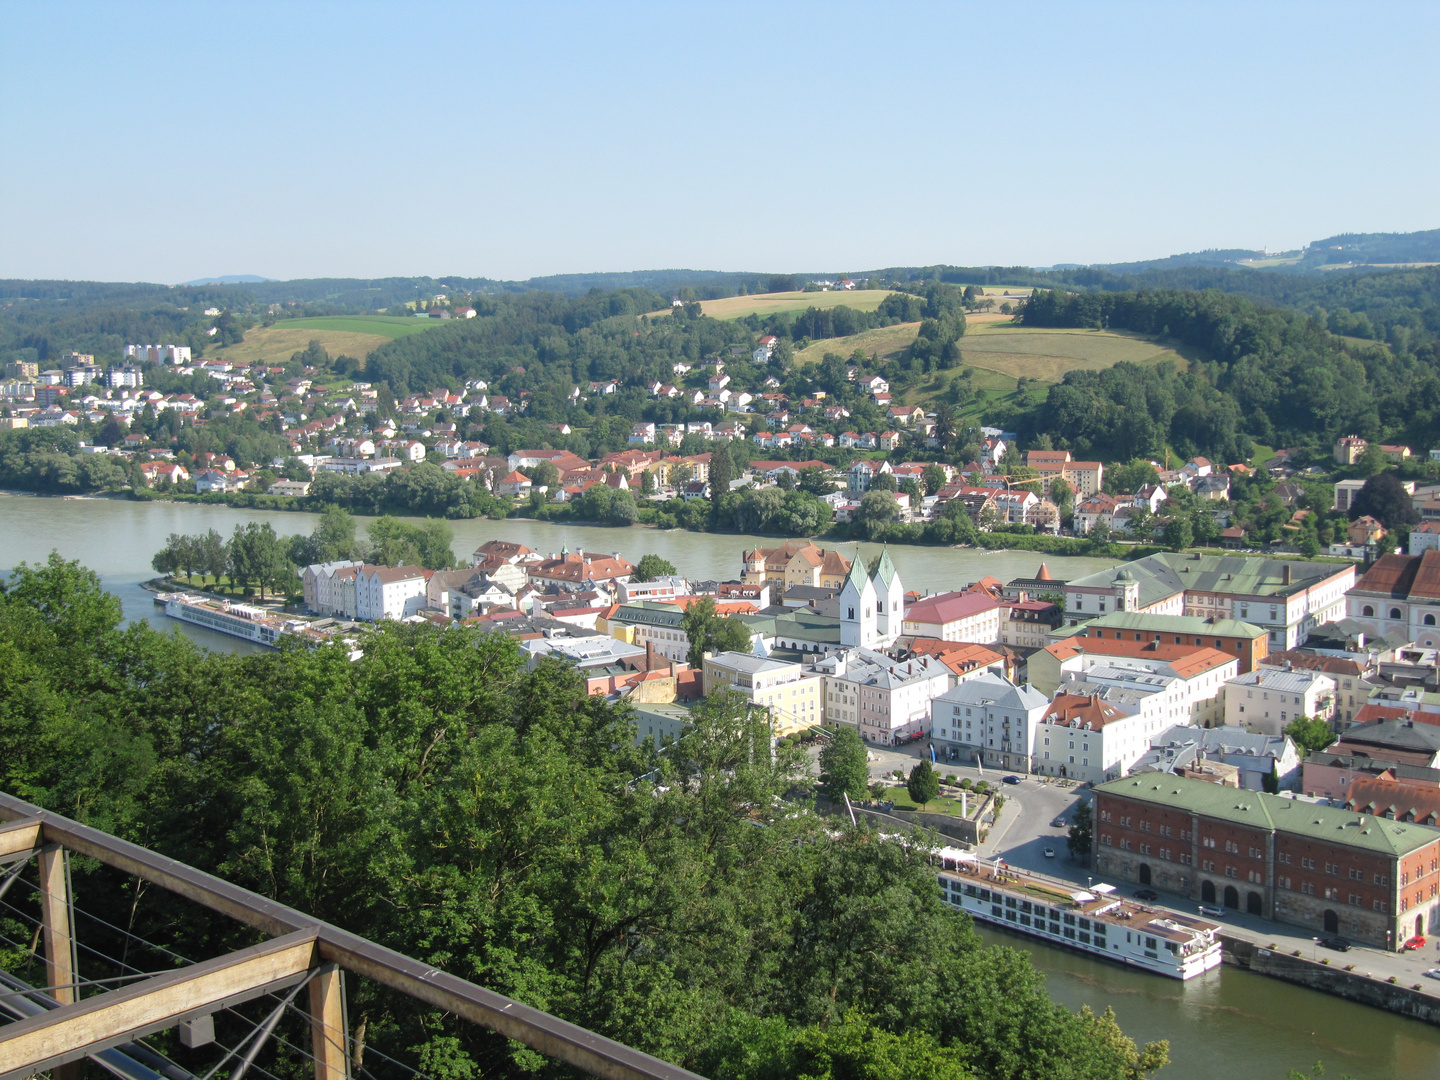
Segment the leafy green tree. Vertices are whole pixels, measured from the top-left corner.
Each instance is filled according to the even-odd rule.
[[[1165,545],[1178,552],[1192,546],[1194,539],[1193,530],[1189,517],[1182,514],[1176,514],[1167,521],[1163,531],[1163,537]]]
[[[1389,531],[1401,525],[1412,525],[1419,521],[1419,513],[1414,508],[1412,497],[1407,492],[1393,470],[1388,470],[1369,477],[1352,501],[1348,517],[1353,521],[1364,515],[1374,517]]]
[[[634,580],[641,582],[649,582],[665,576],[673,576],[679,574],[674,564],[653,553],[647,553],[641,557],[635,569]]]
[[[922,473],[922,478],[925,495],[933,495],[943,487],[947,481],[946,472],[940,465],[933,463],[926,465]]]
[[[1306,530],[1302,536],[1299,545],[1300,554],[1307,559],[1312,559],[1318,556],[1322,550],[1320,542],[1315,532]]]
[[[1070,818],[1070,824],[1066,839],[1067,847],[1072,858],[1084,860],[1089,858],[1093,843],[1093,808],[1088,800],[1082,798],[1075,806]]]
[[[681,626],[690,643],[687,659],[690,667],[698,671],[702,669],[704,654],[731,651],[748,652],[751,644],[750,630],[741,621],[724,618],[717,613],[714,597],[706,596],[690,604],[682,617]]]
[[[311,534],[314,544],[315,562],[356,559],[359,549],[356,533],[355,517],[339,506],[327,506]]]
[[[804,492],[819,497],[831,494],[836,490],[835,484],[830,480],[826,470],[818,466],[810,466],[799,471],[799,489]]]
[[[1287,736],[1304,752],[1322,751],[1335,742],[1337,736],[1327,722],[1320,719],[1301,716],[1282,727],[1282,733]]]
[[[821,792],[831,800],[838,803],[847,794],[853,798],[863,798],[866,794],[869,780],[868,767],[868,752],[857,731],[849,726],[841,726],[822,750],[819,757]]]
[[[893,495],[883,490],[870,490],[862,498],[860,504],[852,513],[852,520],[861,533],[868,538],[873,538],[881,532],[885,526],[897,521],[899,517],[899,507]]]
[[[529,469],[529,476],[534,487],[542,487],[548,489],[552,489],[559,483],[560,477],[558,468],[551,462],[543,461]]]
[[[939,776],[928,759],[922,758],[911,770],[907,779],[907,791],[911,799],[916,803],[923,806],[937,797],[939,793]]]
[[[886,472],[882,472],[873,477],[869,486],[869,491],[886,492],[894,492],[899,489],[898,484],[893,474]]]

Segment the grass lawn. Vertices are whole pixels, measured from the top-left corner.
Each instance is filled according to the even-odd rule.
[[[952,799],[942,795],[923,806],[917,804],[911,799],[905,785],[888,787],[883,799],[891,802],[897,807],[961,818],[961,803],[958,796]],[[972,793],[967,793],[967,806],[971,817],[980,800]]]
[[[798,364],[819,363],[826,353],[834,353],[847,358],[858,348],[869,354],[878,354],[881,363],[904,352],[914,340],[917,335],[920,323],[914,322],[869,330],[855,335],[837,338],[822,339],[797,352],[795,358]]]
[[[979,325],[959,342],[965,365],[989,370],[1015,378],[1022,376],[1047,382],[1060,382],[1069,370],[1103,370],[1121,361],[1150,366],[1169,359],[1183,370],[1188,362],[1177,352],[1141,335],[1125,332],[1065,329],[1061,330],[1024,328],[1002,323]]]
[[[822,309],[843,306],[867,312],[876,310],[891,290],[824,291],[810,292],[798,291],[730,297],[716,300],[701,301],[702,311],[708,316],[724,319],[736,319],[751,314],[767,315],[779,312],[802,311],[811,307]],[[652,317],[670,314],[667,309],[651,313]]]
[[[392,339],[409,336],[441,325],[446,321],[406,317],[368,315],[364,316],[330,316],[294,319],[276,323],[277,327],[293,327],[379,335]]]

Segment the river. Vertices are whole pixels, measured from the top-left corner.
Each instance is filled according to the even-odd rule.
[[[1331,1078],[1349,1074],[1359,1080],[1440,1080],[1440,1029],[1228,967],[1186,984],[1135,972],[983,926],[984,940],[1026,949],[1047,977],[1051,995],[1070,1008],[1115,1006],[1122,1028],[1138,1042],[1169,1038],[1173,1063],[1159,1075],[1164,1080],[1207,1080],[1214,1076],[1256,1080],[1283,1080],[1288,1070],[1322,1059]],[[121,599],[125,618],[182,630],[205,647],[246,652],[256,647],[157,615],[150,595],[138,586],[153,577],[149,561],[171,532],[200,533],[212,527],[228,536],[237,523],[267,519],[280,534],[310,531],[318,517],[308,514],[236,510],[221,506],[101,499],[41,498],[0,494],[0,573],[21,561],[44,560],[53,549],[99,573],[105,587]],[[456,554],[463,562],[480,543],[495,538],[517,541],[544,553],[568,548],[622,553],[633,560],[650,551],[672,562],[683,575],[699,579],[737,577],[742,549],[776,544],[773,538],[547,524],[524,519],[454,521]],[[987,574],[1002,580],[1032,575],[1043,560],[1057,578],[1075,577],[1107,567],[1111,561],[1013,552],[897,546],[890,553],[906,587],[929,592],[959,588]],[[870,562],[879,548],[861,544],[861,552]]]

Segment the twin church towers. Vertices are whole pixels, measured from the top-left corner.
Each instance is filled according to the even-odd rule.
[[[857,551],[848,576],[839,595],[839,611],[842,646],[881,649],[888,647],[901,635],[904,615],[904,588],[887,550],[883,548],[873,573],[868,573],[863,559]]]

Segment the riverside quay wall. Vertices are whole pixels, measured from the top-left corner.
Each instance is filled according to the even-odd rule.
[[[1225,964],[1299,985],[1440,1027],[1440,999],[1409,986],[1374,978],[1360,971],[1347,971],[1332,964],[1326,964],[1261,945],[1256,942],[1221,933],[1222,955]],[[1364,965],[1361,958],[1356,966]]]

